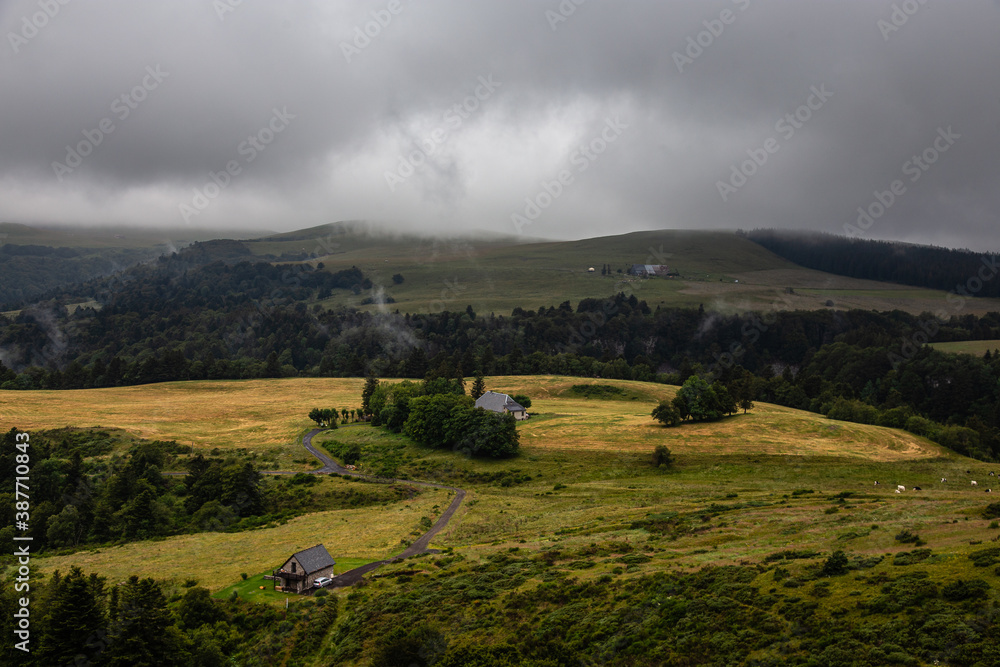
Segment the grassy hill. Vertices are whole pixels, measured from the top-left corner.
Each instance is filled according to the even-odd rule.
[[[532,309],[626,292],[654,306],[700,306],[722,312],[783,309],[855,308],[918,313],[947,309],[946,292],[839,276],[797,266],[734,232],[667,230],[631,233],[573,241],[543,241],[516,237],[455,235],[449,238],[399,233],[360,222],[342,222],[242,241],[253,254],[262,258],[286,257],[288,262],[322,262],[329,272],[357,266],[375,283],[375,289],[358,294],[338,293],[320,303],[326,307],[347,306],[375,309],[363,301],[391,297],[388,309],[419,313],[461,310],[470,304],[478,312],[508,313],[516,307]],[[251,236],[250,232],[223,232],[210,230],[42,229],[0,222],[0,243],[77,249],[78,256],[70,258],[19,257],[0,267],[7,277],[0,301],[29,297],[46,288],[92,277],[198,240]],[[627,268],[636,263],[665,264],[680,274],[676,277],[645,279],[629,277]],[[1000,299],[976,299],[965,305],[963,312],[981,313],[1000,309]],[[600,275],[603,266],[611,267],[611,274]],[[404,277],[401,285],[393,282],[396,275]]]
[[[469,238],[439,239],[368,231],[361,225],[336,224],[246,242],[255,254],[315,253],[329,271],[357,266],[396,301],[387,307],[415,313],[462,309],[470,303],[477,312],[509,313],[514,307],[532,308],[553,306],[566,299],[574,304],[584,298],[601,298],[623,290],[655,306],[703,306],[725,312],[762,309],[860,308],[882,310],[900,309],[915,313],[940,309],[945,305],[945,292],[842,277],[796,266],[733,232],[661,230],[562,242],[534,241],[501,237],[484,240]],[[636,263],[666,264],[681,274],[675,278],[636,279],[627,275],[627,268]],[[361,300],[373,294],[335,295],[325,305],[361,305]],[[978,299],[968,306],[971,313],[1000,309],[1000,300]],[[603,265],[611,265],[612,275],[601,276]],[[396,286],[391,279],[398,273],[405,281]]]
[[[490,388],[531,395],[533,418],[521,424],[522,452],[506,462],[469,460],[451,452],[418,448],[405,439],[362,424],[349,424],[321,438],[363,444],[362,468],[393,450],[402,476],[445,481],[469,489],[470,497],[436,543],[476,557],[513,546],[526,549],[579,546],[596,539],[656,543],[655,557],[640,570],[755,561],[779,549],[811,549],[821,553],[848,546],[857,553],[879,554],[904,550],[892,537],[904,528],[917,530],[936,547],[964,553],[969,540],[995,536],[976,515],[984,504],[982,493],[969,489],[966,468],[987,484],[986,465],[950,453],[935,444],[902,431],[828,420],[818,415],[762,404],[749,413],[716,423],[662,429],[647,415],[656,402],[673,394],[674,387],[634,382],[601,381],[622,391],[620,400],[585,398],[573,389],[580,379],[553,377],[489,377]],[[67,425],[120,427],[140,436],[176,440],[203,452],[242,448],[258,453],[267,467],[313,469],[296,439],[312,425],[304,416],[312,405],[351,406],[357,402],[362,380],[289,379],[236,382],[171,383],[128,388],[58,392],[0,392],[5,421],[29,429]],[[388,556],[422,516],[433,515],[448,503],[446,492],[426,492],[414,500],[361,510],[338,510],[294,519],[284,525],[246,533],[188,535],[39,560],[46,572],[75,562],[116,577],[128,571],[180,580],[190,571],[214,591],[231,584],[239,572],[263,572],[291,548],[321,542],[336,545],[337,556],[370,559]],[[665,512],[692,523],[693,529],[662,543],[642,527],[643,522]],[[678,462],[672,471],[658,470],[648,463],[655,444],[668,444]],[[896,483],[922,486],[922,492],[892,493]],[[614,564],[587,573],[597,576],[614,568]],[[938,484],[943,475],[954,483]]]
[[[450,492],[428,489],[410,498],[356,509],[320,511],[242,533],[205,532],[33,558],[33,583],[76,564],[117,582],[132,574],[155,577],[176,600],[196,581],[217,596],[278,605],[282,623],[255,640],[267,654],[297,650],[307,628],[316,634],[304,664],[368,665],[385,644],[397,641],[412,651],[512,643],[526,651],[553,638],[602,665],[662,664],[664,655],[740,655],[732,664],[849,664],[848,654],[865,653],[873,664],[927,664],[938,658],[953,664],[991,664],[992,626],[984,620],[996,608],[1000,578],[997,522],[984,517],[990,465],[957,456],[921,438],[896,430],[832,421],[817,415],[764,404],[720,422],[667,429],[653,423],[648,411],[677,388],[657,384],[544,376],[487,378],[489,389],[530,395],[532,418],[519,424],[523,448],[516,458],[498,461],[471,460],[455,452],[418,448],[406,438],[357,422],[316,437],[316,444],[358,443],[362,470],[392,462],[402,477],[443,481],[468,490],[466,501],[432,546],[444,552],[407,559],[375,571],[364,588],[333,591],[340,616],[329,627],[318,625],[317,601],[286,596],[261,589],[262,577],[296,550],[324,542],[343,569],[397,553],[449,504]],[[33,430],[69,424],[119,427],[136,435],[177,440],[201,452],[241,449],[299,468],[310,468],[297,439],[311,425],[304,415],[312,405],[354,406],[363,381],[356,379],[287,379],[261,381],[174,383],[116,389],[51,392],[0,392],[0,409],[6,422]],[[670,469],[651,466],[651,449],[667,443],[676,460]],[[361,482],[328,476],[315,487],[321,495]],[[836,552],[844,553],[843,566],[834,576],[821,571]],[[807,663],[824,650],[822,662]],[[948,660],[954,654],[977,659]]]
[[[981,357],[987,352],[994,353],[1000,348],[1000,340],[982,340],[980,341],[963,341],[936,343],[930,343],[931,347],[942,352],[957,354],[966,354]]]

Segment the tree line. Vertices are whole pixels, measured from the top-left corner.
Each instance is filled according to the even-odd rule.
[[[869,239],[839,237],[827,234],[768,229],[758,229],[740,234],[780,256],[804,267],[850,277],[903,284],[953,292],[961,296],[1000,297],[1000,280],[995,280],[997,272],[997,260],[994,254]]]

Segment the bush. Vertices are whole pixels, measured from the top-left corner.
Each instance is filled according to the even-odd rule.
[[[671,467],[673,463],[672,455],[668,447],[664,445],[658,445],[654,448],[653,457],[653,465],[657,467]]]
[[[983,511],[981,516],[985,519],[996,519],[1000,518],[1000,502],[999,502],[989,504]]]
[[[975,579],[968,581],[959,579],[945,586],[942,592],[942,596],[948,600],[958,602],[973,599],[984,599],[988,596],[988,592],[991,587],[987,582],[981,579]]]
[[[664,426],[671,427],[681,424],[681,415],[675,404],[668,402],[661,402],[657,407],[653,409],[651,416],[655,419],[661,422]]]
[[[822,576],[835,576],[844,574],[848,571],[849,562],[848,558],[842,550],[837,550],[825,561],[821,571]]]
[[[946,426],[941,428],[933,438],[936,442],[949,449],[963,455],[975,458],[983,458],[980,449],[980,437],[978,432],[970,428],[959,426]]]
[[[908,418],[905,424],[905,430],[911,433],[933,439],[938,429],[938,425],[934,422],[928,419],[918,416],[913,416]]]
[[[531,407],[532,403],[531,399],[527,396],[523,394],[517,394],[512,396],[512,399],[526,409]]]
[[[248,574],[246,573],[241,573],[241,579],[245,581],[248,577]]]

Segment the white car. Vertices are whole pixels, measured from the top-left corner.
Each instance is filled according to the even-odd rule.
[[[314,587],[321,588],[327,586],[333,582],[333,579],[329,577],[318,577],[313,584]]]

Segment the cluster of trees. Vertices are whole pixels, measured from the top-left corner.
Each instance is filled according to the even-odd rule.
[[[734,413],[741,407],[745,412],[753,407],[755,388],[752,376],[741,368],[741,373],[734,374],[728,385],[717,380],[711,383],[701,376],[695,375],[688,378],[672,400],[662,402],[652,411],[652,416],[666,426],[675,426],[688,419],[693,422],[717,420]]]
[[[792,232],[785,230],[760,229],[741,234],[778,255],[802,266],[830,273],[858,278],[891,282],[955,292],[964,296],[970,278],[987,275],[994,279],[997,273],[995,257],[969,251],[876,240],[840,237],[822,233]],[[978,280],[974,296],[987,297],[1000,297],[1000,280]],[[985,265],[989,273],[980,273]]]
[[[308,415],[309,419],[315,421],[320,427],[334,429],[338,428],[338,422],[348,423],[350,421],[357,421],[363,418],[363,409],[331,408],[313,408]]]
[[[402,432],[419,444],[429,447],[450,449],[472,456],[503,458],[515,455],[520,444],[514,416],[475,408],[473,397],[465,395],[463,378],[430,377],[421,382],[382,383],[371,377],[363,390],[362,401],[370,411],[372,426],[384,426],[394,432]]]
[[[217,667],[229,664],[267,664],[287,659],[285,642],[275,640],[280,630],[293,629],[294,656],[299,660],[315,652],[320,646],[306,630],[328,629],[337,618],[337,606],[334,598],[313,614],[311,623],[266,605],[212,599],[209,589],[197,586],[195,578],[188,581],[186,590],[168,600],[161,586],[151,578],[131,577],[116,585],[95,574],[86,575],[78,566],[65,573],[56,572],[41,586],[32,581],[30,653],[12,652],[19,656],[19,665],[46,667],[57,665],[81,665],[119,667],[138,665]],[[19,595],[7,582],[0,582],[0,625],[8,637],[13,637],[12,622]]]
[[[103,445],[108,434],[80,432],[48,437],[36,431],[31,434],[32,473],[31,478],[32,511],[29,526],[33,553],[52,548],[73,548],[88,544],[138,540],[157,536],[191,532],[239,529],[241,521],[255,522],[268,511],[287,509],[294,502],[277,489],[269,493],[259,472],[252,463],[234,458],[206,458],[200,455],[187,459],[187,474],[179,480],[164,476],[160,470],[190,449],[172,442],[140,442],[131,446],[125,455],[112,455],[108,461],[93,457],[111,451]],[[0,537],[9,540],[13,537],[15,445],[18,429],[13,428],[3,435],[0,456],[0,481],[3,525]]]

